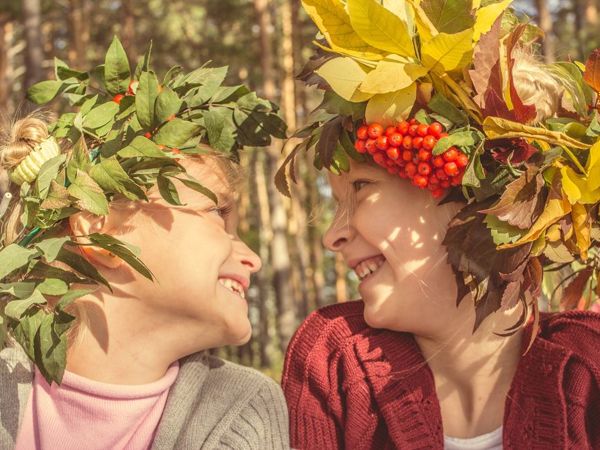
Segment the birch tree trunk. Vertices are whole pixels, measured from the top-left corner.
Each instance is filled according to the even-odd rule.
[[[43,71],[42,67],[44,58],[42,45],[41,28],[41,11],[40,0],[22,0],[22,10],[24,30],[24,34],[26,43],[25,56],[25,65],[24,92],[32,85],[43,79]]]

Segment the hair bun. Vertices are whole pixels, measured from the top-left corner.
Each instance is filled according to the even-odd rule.
[[[49,137],[47,123],[38,117],[30,116],[15,122],[6,141],[0,148],[0,164],[8,169],[12,168],[19,164],[33,150],[45,139]]]

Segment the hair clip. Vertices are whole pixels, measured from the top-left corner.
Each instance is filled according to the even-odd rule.
[[[8,209],[8,207],[12,198],[12,194],[10,192],[6,192],[3,196],[0,201],[0,220],[3,217]]]
[[[60,155],[60,148],[53,136],[43,140],[12,172],[10,176],[11,180],[16,184],[21,185],[25,182],[30,183],[35,180],[43,164],[47,161],[55,157]]]

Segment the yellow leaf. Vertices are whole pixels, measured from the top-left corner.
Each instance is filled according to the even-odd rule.
[[[567,214],[571,212],[571,205],[568,200],[560,193],[553,191],[551,191],[543,211],[527,233],[514,243],[504,244],[498,247],[500,249],[512,248],[526,243],[534,241],[551,225]]]
[[[578,149],[587,149],[591,146],[570,137],[563,133],[549,130],[542,128],[530,126],[504,119],[488,116],[483,123],[483,129],[489,139],[522,137],[523,138],[548,142],[557,145],[567,146]]]
[[[384,0],[380,3],[387,9],[397,16],[406,23],[407,23],[409,31],[414,34],[414,13],[412,7],[404,0]]]
[[[473,29],[468,29],[461,32],[452,34],[440,33],[424,43],[421,48],[421,58],[424,66],[439,74],[446,73],[454,70],[461,69],[468,65],[471,61],[473,46],[472,37],[473,33]]]
[[[598,141],[590,148],[586,165],[586,169],[588,173],[589,183],[590,189],[594,190],[600,188],[600,141]]]
[[[382,52],[366,43],[353,29],[348,14],[345,9],[344,4],[339,0],[302,0],[303,7],[322,33],[334,51],[356,57],[372,60],[377,60],[382,58]]]
[[[353,59],[349,57],[338,57],[328,61],[315,71],[317,74],[327,81],[327,82],[335,92],[337,94],[346,100],[350,101],[361,83],[363,82],[366,76],[366,71]]]
[[[374,0],[348,0],[347,3],[351,24],[355,32],[366,42],[374,47],[385,51],[389,53],[405,56],[414,57],[415,53],[412,38],[413,33],[409,31],[407,23],[399,17],[379,4]]]
[[[580,256],[583,260],[587,260],[587,252],[591,243],[591,222],[587,210],[583,205],[577,203],[572,206],[571,214],[576,240],[576,245],[579,250]]]
[[[408,0],[408,2],[412,7],[414,11],[415,17],[415,21],[417,29],[421,42],[429,41],[430,40],[439,33],[428,17],[424,11],[420,6],[420,0]]]
[[[503,0],[499,2],[490,4],[480,8],[480,1],[473,5],[476,10],[473,40],[474,42],[478,42],[481,36],[489,31],[496,20],[508,7],[512,2],[514,0]]]
[[[375,69],[368,73],[360,88],[361,92],[376,94],[381,94],[396,91],[407,87],[413,83],[414,81],[428,73],[427,69],[417,64],[387,59],[380,61]]]
[[[366,120],[368,123],[373,122],[378,122],[385,126],[394,124],[406,118],[414,105],[416,98],[416,84],[413,84],[406,88],[392,93],[375,95],[369,101],[366,108]]]
[[[572,168],[565,166],[560,168],[562,179],[562,187],[568,199],[571,204],[579,203],[584,204],[594,204],[600,201],[600,189],[596,188],[597,189],[592,188],[592,183],[597,184],[597,181],[594,181],[591,176],[587,177],[577,174]]]
[[[366,101],[373,97],[376,94],[362,92],[360,88],[360,86],[355,92],[350,99],[351,103],[352,102],[358,103]]]

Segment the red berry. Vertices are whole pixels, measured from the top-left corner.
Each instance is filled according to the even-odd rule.
[[[387,157],[394,161],[398,159],[399,157],[399,152],[397,148],[391,147],[386,150]]]
[[[393,166],[395,167],[388,167],[388,173],[392,174],[393,175],[398,174],[400,170],[400,168]]]
[[[418,122],[416,118],[413,118],[409,120],[409,124],[412,125],[417,124],[418,126]]]
[[[396,162],[395,161],[390,159],[386,159],[385,161],[385,165],[389,168],[391,167],[395,167],[396,166]]]
[[[399,133],[396,132],[390,136],[388,140],[390,145],[394,147],[400,147],[402,144],[403,139],[403,135]]]
[[[389,137],[395,133],[396,133],[396,127],[394,126],[390,126],[385,129],[385,134],[388,138]]]
[[[428,184],[428,178],[422,175],[415,175],[412,181],[414,185],[420,188],[426,188]]]
[[[423,139],[422,147],[428,150],[432,150],[435,146],[437,139],[430,135],[426,135]]]
[[[146,139],[151,139],[152,137],[152,136],[151,132],[146,132],[145,134],[144,132],[144,137],[148,138]]]
[[[372,139],[376,139],[383,134],[384,130],[382,126],[378,123],[373,123],[368,126],[368,136]]]
[[[456,160],[457,165],[459,168],[463,168],[467,166],[469,162],[467,155],[461,152],[459,152],[459,153]]]
[[[460,174],[451,178],[450,184],[453,186],[458,186],[462,184],[462,174],[461,176]]]
[[[448,178],[448,176],[443,169],[444,168],[439,168],[441,169],[436,169],[435,174],[438,179],[442,181],[447,180]]]
[[[369,154],[375,154],[377,151],[376,140],[374,139],[367,139],[365,143],[365,147],[366,149]]]
[[[398,173],[399,176],[404,179],[408,178],[408,176],[404,168],[401,168]]]
[[[441,133],[443,132],[443,128],[441,124],[437,122],[434,122],[428,126],[428,134],[432,135],[437,138],[439,138]]]
[[[423,141],[423,137],[419,136],[415,136],[412,141],[412,145],[414,149],[420,149],[422,146]]]
[[[447,179],[443,179],[445,180],[440,181],[440,187],[445,189],[450,187],[450,183]]]
[[[402,159],[407,162],[412,161],[413,155],[411,151],[409,150],[404,150],[402,153]]]
[[[424,161],[429,161],[432,155],[430,151],[424,149],[420,149],[418,152],[417,156],[419,160]]]
[[[429,182],[430,186],[435,185],[439,185],[440,181],[436,176],[432,174],[432,175],[429,176]]]
[[[379,150],[386,150],[389,146],[388,141],[388,137],[384,135],[380,135],[376,140],[376,145]]]
[[[382,153],[377,153],[373,155],[373,160],[378,164],[382,166],[387,167],[386,162],[386,158],[384,154]]]
[[[418,165],[418,173],[421,175],[427,176],[428,175],[431,173],[431,167],[428,163],[424,162],[420,162]]]
[[[432,191],[432,196],[437,199],[437,198],[441,198],[444,194],[444,189],[440,188],[438,188]]]
[[[402,142],[402,147],[407,150],[410,150],[412,147],[412,137],[409,135],[405,135]]]
[[[449,177],[453,177],[459,173],[459,170],[455,162],[452,161],[448,162],[444,165],[444,171]]]
[[[418,137],[419,136],[424,137],[428,135],[429,127],[427,124],[419,124],[417,130]]]
[[[355,142],[354,146],[358,153],[364,154],[367,151],[365,145],[365,141],[360,139]]]
[[[358,139],[365,140],[368,138],[368,127],[365,125],[363,125],[358,128],[356,132],[356,135]]]
[[[122,94],[117,94],[113,97],[112,101],[113,101],[118,104],[120,104],[120,103],[124,97],[124,95]]]
[[[445,163],[444,159],[440,156],[434,156],[432,162],[433,166],[437,168],[443,168],[443,167]]]
[[[400,133],[404,135],[408,133],[409,125],[410,124],[406,121],[402,121],[397,125],[397,129],[399,132]]]
[[[417,136],[417,132],[418,128],[419,125],[415,124],[411,124],[409,127],[408,132],[409,135],[413,137]]]
[[[441,132],[443,133],[440,133],[439,137],[441,140],[441,138],[449,136],[449,134],[445,132]]]
[[[455,161],[457,161],[456,160],[458,156],[458,152],[456,148],[452,147],[450,148],[444,152],[443,156],[444,160],[448,162]]]
[[[415,163],[410,162],[408,163],[407,163],[405,167],[405,171],[409,178],[413,178],[417,172],[417,167]]]

